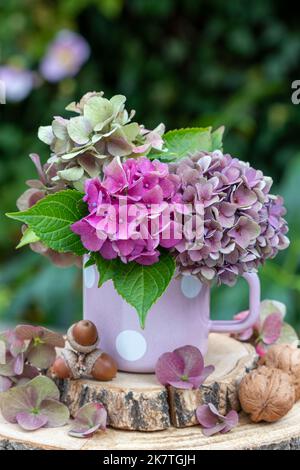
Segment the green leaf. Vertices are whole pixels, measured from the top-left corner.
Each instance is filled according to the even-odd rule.
[[[94,253],[94,260],[98,270],[99,274],[99,280],[98,287],[100,287],[107,281],[113,279],[118,270],[120,265],[122,264],[119,259],[107,260],[102,257],[97,253]]]
[[[222,126],[220,127],[211,133],[212,145],[212,151],[217,150],[222,150],[223,148],[223,135],[226,127]]]
[[[154,304],[167,288],[172,278],[175,271],[175,262],[173,257],[167,252],[162,252],[160,256],[159,262],[149,266],[140,265],[134,262],[127,264],[119,263],[118,269],[113,278],[115,288],[120,295],[131,305],[136,309],[140,320],[141,327],[144,328],[147,314],[152,305]]]
[[[27,228],[23,234],[23,235],[19,243],[16,248],[18,249],[26,245],[37,242],[41,239],[34,233],[33,229]]]
[[[86,215],[87,209],[82,200],[83,195],[75,190],[64,190],[48,196],[43,199],[26,211],[22,212],[9,213],[7,216],[13,219],[18,220],[26,224],[47,247],[59,252],[71,252],[78,255],[82,255],[87,252],[82,245],[80,237],[71,231],[70,226],[77,221]]]
[[[162,161],[168,162],[171,161],[175,161],[197,151],[210,151],[214,150],[213,146],[213,140],[210,126],[206,128],[187,128],[176,130],[171,130],[164,135],[165,149],[160,152],[151,152],[148,156],[152,159],[157,158]],[[220,138],[220,132],[214,136],[215,143],[214,145],[218,145],[218,141]]]

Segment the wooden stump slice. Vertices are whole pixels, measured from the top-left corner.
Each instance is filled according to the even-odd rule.
[[[118,373],[116,379],[110,382],[100,382],[82,379],[78,380],[64,380],[56,382],[61,392],[61,400],[69,407],[72,417],[76,413],[79,408],[85,404],[93,401],[100,402],[105,406],[108,414],[108,425],[114,428],[128,430],[153,431],[165,429],[170,426],[170,419],[168,399],[168,394],[166,388],[158,383],[154,375],[150,374],[134,374]]]
[[[250,422],[248,417],[241,413],[239,425],[230,432],[225,434],[219,434],[206,438],[202,433],[200,426],[179,429],[171,427],[166,430],[152,433],[132,431],[131,432],[107,428],[106,432],[98,431],[91,439],[78,439],[68,436],[70,425],[53,429],[45,428],[32,432],[22,431],[18,425],[6,423],[0,415],[0,450],[99,450],[103,451],[132,450],[159,450],[163,452],[167,450],[290,450],[300,450],[300,402],[298,402],[287,415],[277,422],[269,424],[265,423],[255,424]]]
[[[117,378],[110,382],[99,382],[85,379],[75,380],[65,380],[57,382],[61,392],[61,400],[68,405],[73,416],[83,404],[93,401],[98,401],[104,404],[108,413],[108,421],[110,426],[117,429],[147,431],[156,431],[165,429],[171,426],[182,427],[196,425],[195,410],[202,403],[212,402],[223,414],[232,408],[238,410],[237,386],[248,368],[252,368],[256,360],[256,355],[253,347],[247,344],[239,342],[225,335],[211,334],[209,340],[209,347],[205,361],[207,365],[215,365],[215,370],[199,390],[182,390],[161,386],[158,382],[154,374],[140,374],[118,373]]]

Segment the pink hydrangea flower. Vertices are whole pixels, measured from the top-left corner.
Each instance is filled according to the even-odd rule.
[[[149,266],[159,260],[159,245],[173,247],[178,241],[174,228],[176,222],[168,220],[165,225],[163,214],[168,208],[168,204],[177,191],[180,179],[175,175],[170,175],[168,165],[155,160],[151,161],[144,157],[136,159],[129,159],[123,163],[117,157],[105,168],[103,181],[97,178],[86,181],[84,201],[88,204],[89,215],[72,225],[72,230],[80,236],[83,244],[89,251],[98,252],[106,259],[113,259],[118,257],[125,263],[132,261]],[[169,227],[169,235],[167,238],[166,232]]]

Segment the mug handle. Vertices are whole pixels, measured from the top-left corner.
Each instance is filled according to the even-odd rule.
[[[226,320],[222,320],[210,321],[210,332],[234,333],[242,331],[250,327],[255,323],[259,316],[260,306],[260,283],[258,275],[254,273],[245,273],[241,276],[248,282],[249,288],[249,313],[247,317],[243,320],[234,320],[230,321]]]

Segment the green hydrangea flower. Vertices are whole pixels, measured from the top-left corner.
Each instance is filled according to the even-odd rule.
[[[77,116],[68,119],[58,116],[52,122],[51,126],[43,126],[39,128],[38,137],[45,143],[50,146],[51,156],[48,162],[55,165],[58,173],[52,178],[54,182],[62,180],[70,186],[74,186],[77,190],[82,190],[85,179],[95,177],[101,174],[102,167],[113,158],[117,156],[122,158],[135,157],[148,154],[151,149],[161,150],[163,146],[162,136],[165,130],[162,124],[152,131],[147,130],[136,122],[132,122],[135,112],[128,112],[125,108],[126,97],[122,95],[116,95],[109,99],[105,98],[102,92],[91,92],[84,95],[78,103],[74,102],[67,106],[67,110],[77,113]]]

